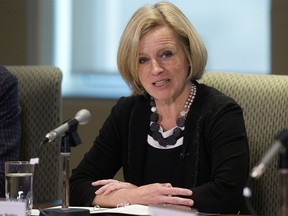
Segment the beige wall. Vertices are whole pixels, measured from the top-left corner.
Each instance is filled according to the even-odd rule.
[[[0,64],[13,64],[16,62],[19,64],[25,64],[27,61],[27,39],[28,31],[27,27],[26,18],[28,13],[26,8],[27,4],[25,1],[17,2],[17,6],[13,4],[11,4],[9,0],[0,0],[0,26],[1,30],[0,39]],[[9,22],[6,21],[9,20]]]
[[[82,143],[78,146],[71,149],[70,162],[70,170],[76,167],[84,155],[90,148],[95,138],[98,134],[99,130],[106,118],[109,114],[112,107],[115,104],[116,100],[92,99],[63,99],[63,120],[66,120],[70,118],[74,117],[77,112],[82,109],[86,109],[90,111],[91,115],[91,120],[85,125],[78,125],[78,133],[81,139]],[[121,172],[116,175],[116,179],[123,179]]]
[[[81,159],[83,154],[90,148],[95,138],[98,133],[100,127],[103,123],[105,119],[108,115],[111,107],[114,103],[113,100],[79,99],[63,99],[63,121],[68,119],[74,117],[77,112],[82,109],[86,109],[90,111],[91,115],[91,120],[85,125],[78,125],[78,133],[83,143],[76,147],[71,149],[71,159],[70,164],[71,168],[75,167]]]
[[[0,38],[0,64],[10,64],[14,65],[27,64],[40,64],[43,58],[52,60],[53,57],[50,48],[53,41],[51,37],[53,34],[51,23],[53,21],[42,20],[39,14],[39,10],[43,13],[52,13],[53,9],[53,1],[25,0],[0,0],[0,21],[1,31]],[[288,0],[271,0],[271,52],[271,70],[273,74],[284,74],[288,75],[288,27]],[[40,36],[45,38],[45,44],[39,44],[37,40]],[[40,31],[39,25],[44,26],[47,31],[46,34]],[[39,2],[43,2],[40,5]],[[52,35],[47,34],[48,32]]]
[[[271,69],[273,74],[279,74],[288,75],[288,1],[286,0],[272,0],[271,17],[271,38],[272,42],[271,47]]]

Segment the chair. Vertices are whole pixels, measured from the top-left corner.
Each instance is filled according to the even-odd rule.
[[[31,160],[29,159],[39,156],[41,162],[35,167],[34,184],[34,204],[55,200],[59,200],[60,188],[60,145],[59,140],[43,145],[40,152],[40,156],[37,152],[40,142],[44,139],[46,134],[51,130],[59,126],[61,122],[62,110],[61,88],[62,74],[58,68],[50,66],[6,66],[7,69],[17,76],[19,84],[19,97],[21,109],[21,137],[20,160]]]
[[[219,90],[225,94],[235,99],[240,104],[243,109],[246,128],[249,140],[250,154],[250,167],[254,167],[270,148],[279,132],[288,127],[288,76],[280,75],[266,75],[246,74],[234,73],[212,72],[207,72],[200,81]],[[255,181],[252,186],[252,195],[251,202],[253,207],[259,215],[278,215],[279,201],[279,191],[278,172],[278,154],[274,159],[260,178]]]

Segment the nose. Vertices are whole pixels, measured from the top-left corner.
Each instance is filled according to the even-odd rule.
[[[163,67],[160,65],[158,61],[154,59],[155,60],[150,61],[152,62],[152,66],[151,70],[153,75],[158,75],[163,71]]]

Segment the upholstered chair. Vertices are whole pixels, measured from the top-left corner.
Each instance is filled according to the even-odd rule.
[[[39,157],[40,159],[39,164],[35,166],[34,185],[34,204],[51,201],[54,200],[59,200],[60,195],[60,144],[58,139],[39,148],[41,142],[49,131],[60,125],[61,121],[62,100],[61,91],[62,73],[58,68],[51,66],[6,66],[9,71],[16,75],[19,83],[19,92],[21,111],[21,136],[20,159],[23,160],[30,160],[30,158]]]
[[[275,137],[284,129],[288,127],[288,76],[280,75],[269,75],[247,74],[235,73],[213,72],[206,72],[200,82],[204,83],[217,89],[236,100],[240,104],[243,109],[245,122],[249,141],[250,155],[250,165],[251,169],[258,164],[259,161],[271,147],[275,140]],[[261,177],[253,182],[252,189],[252,193],[251,202],[254,209],[259,215],[278,215],[279,203],[279,192],[281,189],[279,185],[278,160],[279,155],[277,153]]]

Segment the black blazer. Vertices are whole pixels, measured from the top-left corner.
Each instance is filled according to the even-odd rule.
[[[202,212],[233,213],[246,212],[242,196],[242,191],[248,176],[249,168],[249,157],[248,144],[242,110],[240,106],[232,99],[213,88],[194,82],[197,86],[197,94],[187,116],[184,134],[184,140],[180,156],[185,160],[186,171],[183,177],[183,187],[192,189],[193,193],[194,207]],[[91,149],[73,172],[70,181],[70,205],[81,205],[90,206],[97,188],[91,186],[91,182],[101,179],[113,178],[118,170],[123,167],[125,181],[139,186],[143,184],[143,173],[145,153],[147,145],[147,136],[150,121],[149,117],[151,113],[149,102],[149,97],[141,96],[121,97],[111,112],[100,131]]]

